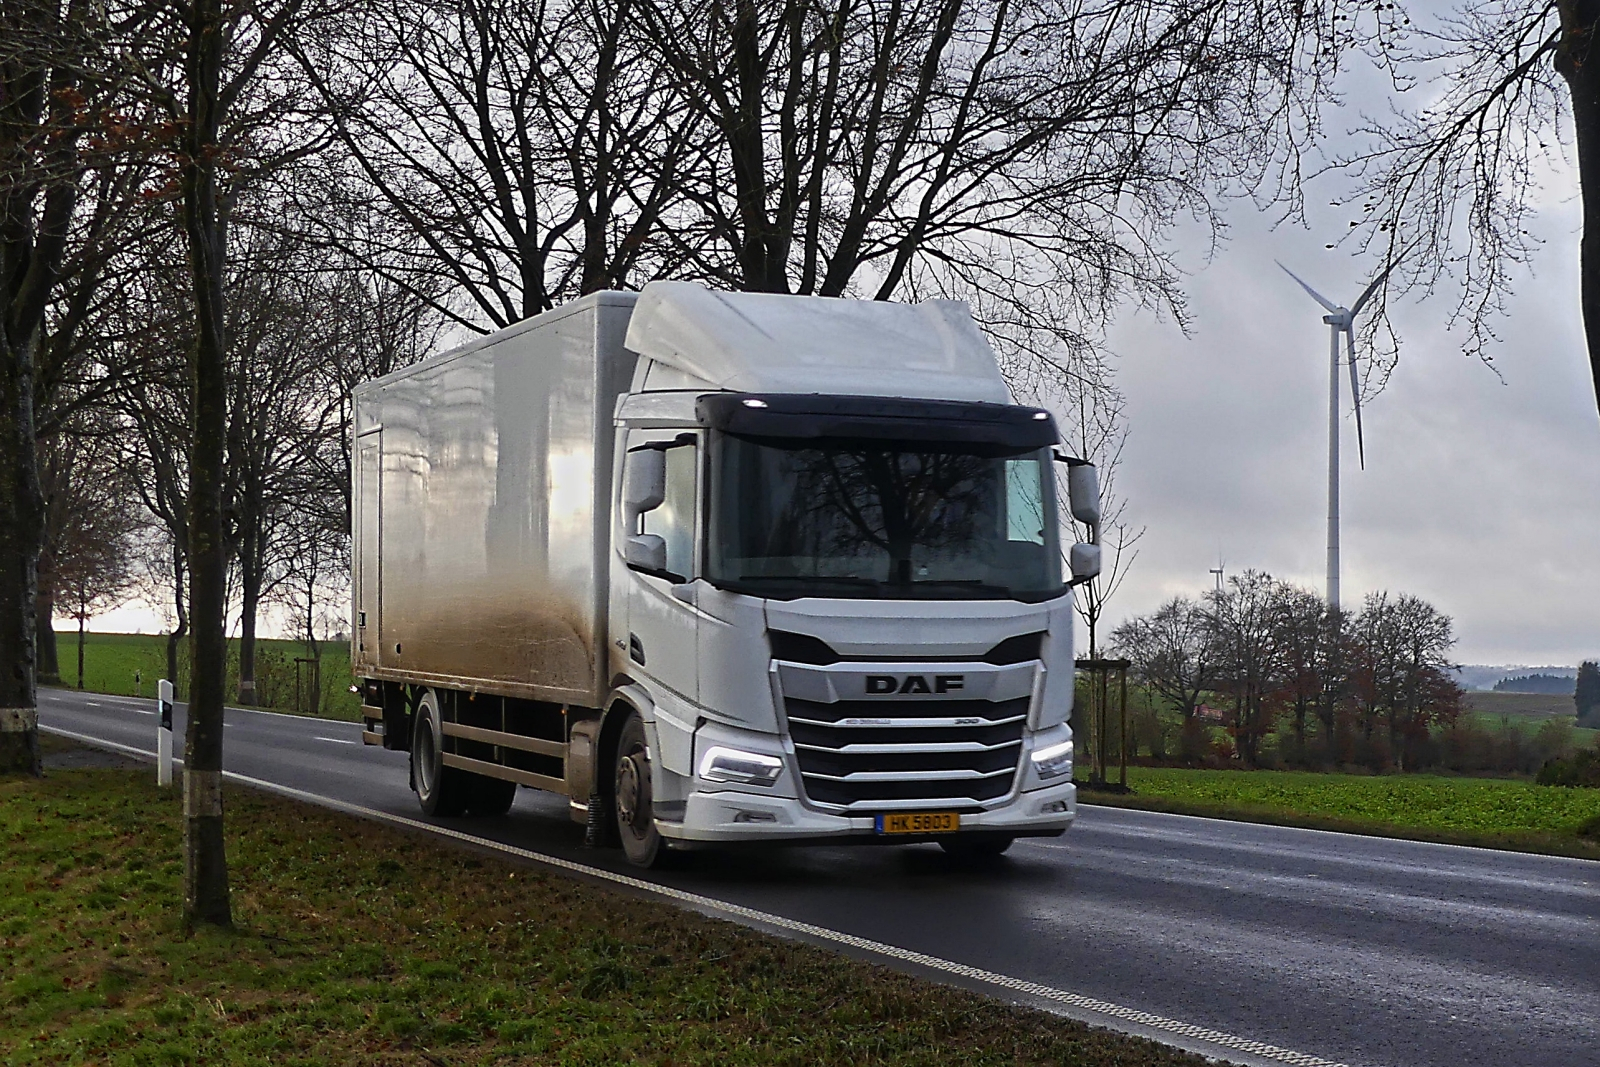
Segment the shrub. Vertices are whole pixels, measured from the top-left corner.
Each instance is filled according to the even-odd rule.
[[[1600,749],[1586,749],[1566,758],[1558,758],[1547,761],[1538,773],[1537,783],[1541,785],[1554,786],[1600,788]]]

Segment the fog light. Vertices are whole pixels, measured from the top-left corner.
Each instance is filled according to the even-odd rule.
[[[1040,807],[1039,814],[1050,814],[1063,812],[1067,811],[1069,806],[1068,801],[1060,799],[1047,802]]]
[[[775,823],[777,819],[776,814],[772,812],[741,810],[735,814],[733,821],[737,823]]]
[[[1070,776],[1073,769],[1073,742],[1069,740],[1033,752],[1031,757],[1040,780],[1049,780],[1066,775]]]
[[[705,781],[769,787],[776,782],[782,770],[782,760],[777,757],[717,746],[710,749],[703,755],[699,768],[699,776]]]

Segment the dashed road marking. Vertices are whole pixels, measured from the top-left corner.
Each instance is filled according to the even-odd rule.
[[[1223,1050],[1293,1067],[1347,1067],[1334,1061],[1003,974],[691,892],[429,823],[225,770],[228,779],[335,810],[491,850],[600,881],[608,882],[754,925],[786,931],[816,941],[835,944],[1017,994],[1061,1008],[1080,1021],[1099,1022],[1114,1029],[1129,1029],[1140,1036],[1171,1035],[1179,1046],[1215,1056]],[[41,724],[40,730],[136,756],[154,758],[149,751]]]

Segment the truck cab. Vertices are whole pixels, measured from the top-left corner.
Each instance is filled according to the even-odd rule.
[[[1056,495],[1056,426],[1046,410],[1012,404],[989,350],[960,305],[851,307],[856,302],[719,294],[677,286],[644,296],[634,313],[628,346],[641,355],[630,390],[617,404],[611,617],[618,626],[610,653],[619,697],[645,706],[650,797],[618,795],[623,845],[640,861],[664,839],[683,844],[745,841],[939,841],[961,852],[999,852],[1018,835],[1059,835],[1075,816],[1071,737],[1073,612]],[[624,773],[620,788],[644,788],[643,774]],[[870,332],[851,316],[877,313]],[[697,325],[692,339],[677,328],[687,318]]]

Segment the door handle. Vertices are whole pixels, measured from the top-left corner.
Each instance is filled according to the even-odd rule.
[[[630,659],[642,666],[647,662],[642,642],[635,633],[630,632],[628,639],[628,649]]]

